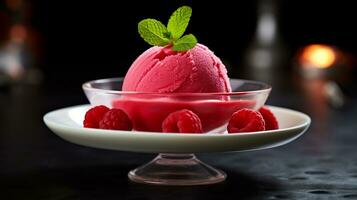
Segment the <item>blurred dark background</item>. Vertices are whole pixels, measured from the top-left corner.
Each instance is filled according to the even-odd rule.
[[[278,1],[271,0],[261,1],[192,1],[185,0],[175,1],[164,0],[146,1],[99,1],[49,1],[39,0],[33,1],[5,0],[0,3],[0,44],[4,45],[10,39],[9,34],[15,25],[19,23],[26,33],[24,40],[26,44],[27,57],[42,76],[34,76],[34,80],[43,77],[42,84],[47,92],[62,92],[69,90],[81,92],[81,83],[88,80],[109,77],[124,76],[134,59],[150,46],[140,38],[137,32],[137,23],[144,18],[155,18],[165,22],[173,11],[181,5],[190,5],[193,9],[193,15],[187,33],[194,33],[200,42],[206,45],[218,55],[229,68],[230,76],[236,78],[251,78],[245,69],[247,65],[247,54],[252,47],[256,46],[257,22],[262,9],[262,3],[273,5],[272,11],[276,22],[275,41],[279,42],[279,49],[283,58],[276,64],[282,66],[279,71],[291,69],[297,52],[305,45],[320,43],[334,46],[350,55],[357,55],[356,37],[357,33],[353,20],[357,18],[353,1],[324,1],[320,0]],[[354,65],[353,56],[349,65]]]
[[[226,198],[267,199],[325,199],[329,194],[332,199],[357,197],[356,190],[357,171],[356,144],[357,80],[356,67],[357,46],[356,9],[354,1],[340,0],[268,0],[242,1],[220,0],[213,1],[197,0],[130,0],[124,1],[92,0],[0,0],[0,198],[9,199],[116,199],[186,199],[221,199],[224,192]],[[221,59],[228,69],[230,77],[265,81],[274,87],[267,104],[290,108],[307,113],[312,119],[312,125],[302,138],[291,144],[275,149],[245,153],[199,155],[203,160],[218,166],[229,173],[227,183],[204,187],[169,188],[144,186],[130,183],[127,179],[127,171],[150,160],[154,155],[102,150],[72,144],[59,138],[44,125],[42,118],[45,113],[59,108],[88,103],[81,87],[82,82],[95,79],[124,76],[134,59],[151,46],[142,40],[137,32],[137,23],[144,18],[155,18],[165,22],[173,11],[183,5],[190,5],[193,9],[193,15],[186,33],[194,33],[200,43],[205,44]]]

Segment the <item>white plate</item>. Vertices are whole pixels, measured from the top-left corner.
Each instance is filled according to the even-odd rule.
[[[121,131],[83,128],[82,123],[85,112],[89,109],[90,105],[81,105],[57,110],[47,113],[44,117],[44,121],[49,128],[55,133],[62,138],[73,143],[91,147],[114,150],[138,152],[163,153],[193,153],[216,152],[239,151],[246,151],[270,148],[282,145],[292,141],[304,133],[309,126],[311,121],[310,117],[303,113],[296,111],[284,108],[270,106],[270,108],[277,118],[279,123],[280,129],[271,131],[255,132],[232,134],[184,134],[162,133],[131,131]]]

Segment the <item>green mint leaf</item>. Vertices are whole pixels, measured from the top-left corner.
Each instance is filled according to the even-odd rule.
[[[175,51],[186,51],[193,48],[197,43],[197,40],[193,34],[190,34],[186,35],[176,41],[173,42],[173,46],[172,50]]]
[[[159,46],[163,46],[169,43],[169,39],[165,38],[165,33],[168,32],[164,24],[163,25],[160,21],[153,19],[145,19],[141,21],[140,21],[138,25],[138,30],[140,35],[145,41],[151,45]]]
[[[164,35],[164,37],[170,40],[172,39],[171,33],[169,32],[165,32]]]
[[[173,39],[179,39],[184,33],[187,27],[190,20],[190,18],[192,14],[192,10],[190,7],[186,6],[182,6],[175,11],[174,12],[171,16],[169,20],[167,25],[167,29],[171,34]]]

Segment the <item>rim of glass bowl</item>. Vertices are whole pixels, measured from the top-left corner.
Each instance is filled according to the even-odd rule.
[[[83,90],[88,91],[104,93],[109,94],[116,94],[120,95],[126,94],[130,95],[131,94],[139,95],[137,94],[144,95],[163,95],[167,96],[171,95],[175,96],[180,95],[196,96],[217,95],[228,95],[226,96],[235,95],[246,95],[259,93],[270,92],[272,88],[270,85],[263,82],[259,81],[240,79],[229,79],[231,80],[242,81],[248,83],[260,84],[262,87],[262,89],[252,90],[243,91],[229,92],[221,92],[191,93],[187,92],[181,93],[170,93],[148,92],[126,91],[118,90],[102,89],[93,87],[92,84],[97,83],[115,82],[119,81],[123,81],[125,79],[122,77],[117,77],[115,78],[110,78],[100,79],[88,81],[82,84],[82,86]]]

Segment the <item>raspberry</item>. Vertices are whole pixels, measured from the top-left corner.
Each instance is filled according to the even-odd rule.
[[[249,132],[260,131],[264,131],[265,129],[265,124],[264,120],[262,116],[259,112],[249,109],[245,108],[237,111],[233,114],[228,124],[227,128],[229,133]]]
[[[265,130],[274,130],[279,128],[277,119],[268,107],[263,106],[263,107],[260,108],[259,111],[261,114],[265,122]]]
[[[200,118],[193,112],[187,109],[183,109],[175,112],[173,112],[166,117],[162,124],[162,131],[165,132],[194,133],[201,133],[203,132]]]
[[[99,128],[103,129],[122,130],[128,130],[126,131],[132,130],[132,123],[128,116],[123,110],[114,108],[114,109],[109,110],[104,116],[102,120],[99,123]]]
[[[83,122],[83,126],[87,128],[99,128],[99,122],[103,117],[109,110],[109,108],[103,105],[99,105],[101,106],[96,106],[90,109],[86,112],[84,121]]]

